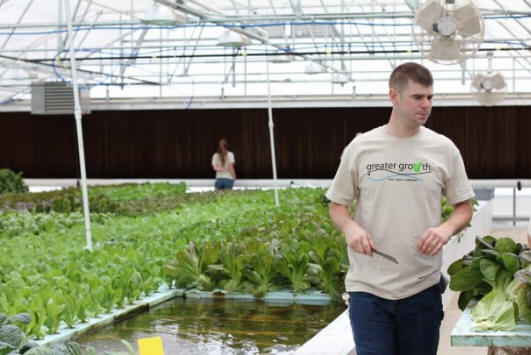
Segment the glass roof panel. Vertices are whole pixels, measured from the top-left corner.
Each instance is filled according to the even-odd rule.
[[[379,95],[387,93],[387,78],[393,67],[406,61],[422,62],[433,71],[437,85],[436,89],[442,94],[469,94],[472,77],[481,72],[500,72],[507,81],[507,93],[529,99],[531,95],[531,8],[529,0],[457,0],[455,5],[446,4],[446,0],[217,0],[213,2],[202,0],[137,0],[110,2],[87,0],[69,0],[68,5],[73,28],[72,36],[80,85],[91,89],[91,97],[117,97],[166,96],[215,97],[226,94],[241,97],[266,95],[266,81],[271,80],[273,95],[332,95],[353,94]],[[32,81],[41,80],[70,82],[69,42],[66,17],[67,10],[65,0],[0,0],[0,102],[4,105],[30,98]],[[480,11],[478,20],[484,24],[482,40],[476,40],[478,50],[470,58],[449,65],[439,64],[428,58],[433,49],[418,46],[414,39],[415,14],[430,2],[437,2],[444,13],[455,19],[452,11],[473,4]],[[430,34],[423,34],[422,41],[433,47],[433,38],[441,33],[437,22],[427,24]],[[458,52],[464,50],[466,39],[458,41]],[[456,26],[465,26],[459,19]],[[455,39],[456,29],[449,37]]]

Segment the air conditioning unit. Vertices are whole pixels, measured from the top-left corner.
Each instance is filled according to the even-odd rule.
[[[72,87],[62,82],[32,82],[31,87],[32,96],[31,103],[31,113],[38,115],[47,115],[74,114],[74,97]],[[82,90],[80,92],[80,101],[81,109],[83,114],[90,114],[91,110],[89,90]]]

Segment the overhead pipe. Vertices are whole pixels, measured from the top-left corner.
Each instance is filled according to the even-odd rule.
[[[51,68],[53,65],[45,62],[53,62],[56,60],[55,58],[51,59],[47,58],[40,60],[28,59],[9,56],[4,55],[0,54],[0,58],[7,59],[14,62],[30,63],[34,65],[38,65],[42,67]],[[92,71],[84,69],[78,69],[78,73],[89,75],[102,76],[102,75],[113,78],[116,77],[120,78],[120,76],[115,74],[96,71]],[[135,77],[125,77],[125,79],[133,80],[139,82],[143,83],[147,85],[157,85],[160,83],[138,79]],[[54,68],[59,72],[66,70],[66,69],[59,67]],[[69,59],[59,59],[59,61],[67,60]]]
[[[373,51],[369,50],[357,51],[350,50],[334,51],[296,51],[290,52],[290,54],[303,57],[309,55],[336,55],[351,55],[351,56],[367,54],[372,55],[368,58],[374,58],[378,54],[392,54],[396,55],[403,54],[406,56],[414,53],[418,53],[418,50],[412,50],[405,49],[401,50],[377,50]],[[202,58],[229,57],[238,57],[243,55],[234,52],[230,53],[202,54],[158,55],[155,57],[159,59],[172,58],[189,58],[187,57]],[[104,60],[146,59],[153,59],[153,55],[148,55],[134,56],[126,55],[124,56],[92,57],[79,58],[79,60],[85,61]],[[27,62],[34,63],[51,62],[56,60],[52,58],[41,58],[39,59],[28,59]],[[529,51],[531,47],[527,48],[501,48],[495,50],[499,51]],[[252,57],[257,57],[266,56],[269,55],[263,52],[259,53],[251,53],[247,52],[245,56]],[[480,48],[477,52],[488,51],[492,51],[494,48]],[[278,56],[285,55],[285,53],[279,52],[274,53],[270,53],[271,56]],[[64,61],[67,59],[61,58],[57,61]],[[389,59],[387,55],[382,59]],[[5,56],[0,55],[0,58]],[[403,56],[398,57],[403,59]],[[528,58],[526,57],[522,56],[522,58]]]

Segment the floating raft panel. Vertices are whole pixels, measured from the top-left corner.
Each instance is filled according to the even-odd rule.
[[[500,347],[531,347],[531,325],[529,324],[517,323],[516,328],[511,331],[487,331],[473,330],[472,328],[471,307],[467,307],[460,317],[451,333],[451,346],[478,346],[483,347],[487,346]]]

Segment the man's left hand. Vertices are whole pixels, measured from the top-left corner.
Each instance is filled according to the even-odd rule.
[[[452,235],[448,229],[441,225],[437,227],[427,229],[422,236],[420,240],[417,244],[417,248],[421,253],[429,256],[433,256],[440,252],[443,247],[448,241]]]

